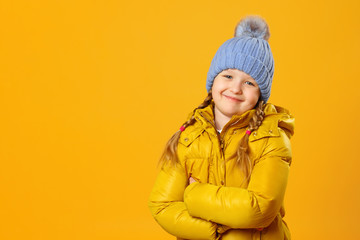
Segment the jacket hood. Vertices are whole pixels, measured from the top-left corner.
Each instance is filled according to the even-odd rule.
[[[295,123],[295,119],[293,115],[285,108],[269,103],[268,102],[265,106],[264,113],[265,111],[265,116],[270,118],[274,118],[278,119],[278,126],[284,130],[289,138],[291,138],[294,134]]]

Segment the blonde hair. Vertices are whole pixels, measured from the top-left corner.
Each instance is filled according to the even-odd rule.
[[[251,176],[252,168],[251,160],[249,156],[249,148],[248,143],[249,139],[249,135],[245,134],[241,139],[238,146],[236,153],[236,162],[242,171],[245,177],[245,181],[248,182]],[[159,161],[158,165],[162,165],[165,163],[169,162],[175,166],[179,161],[177,153],[177,148],[179,139],[182,132],[179,129],[168,141],[165,146],[165,148]],[[257,130],[262,123],[265,114],[263,110],[265,105],[264,101],[259,100],[255,107],[255,112],[251,120],[250,119],[248,130],[251,131]],[[207,96],[203,102],[198,107],[193,110],[191,118],[185,122],[182,126],[185,129],[190,125],[194,124],[195,120],[194,114],[197,109],[201,109],[207,107],[211,103],[212,99],[212,91],[210,90]]]

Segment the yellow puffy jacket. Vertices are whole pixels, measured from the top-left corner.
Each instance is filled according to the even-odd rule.
[[[294,132],[294,117],[284,108],[268,103],[264,107],[265,117],[261,126],[249,136],[250,157],[253,163],[253,168],[250,180],[246,187],[243,183],[244,175],[236,164],[234,154],[238,146],[239,141],[244,135],[250,120],[254,113],[254,109],[249,110],[241,115],[234,115],[224,127],[220,135],[216,132],[213,122],[213,103],[206,108],[196,110],[195,115],[196,122],[181,133],[178,146],[178,154],[180,162],[175,168],[166,163],[161,169],[150,195],[149,206],[152,215],[162,228],[179,239],[200,239],[245,240],[255,239],[274,240],[290,239],[290,233],[286,224],[283,220],[285,213],[283,205],[283,200],[288,179],[289,169],[292,157],[290,139]],[[188,185],[188,180],[191,175],[197,182]]]

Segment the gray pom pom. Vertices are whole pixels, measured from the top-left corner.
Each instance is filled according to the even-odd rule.
[[[248,16],[244,18],[236,25],[235,32],[234,36],[237,37],[250,36],[248,37],[260,38],[265,40],[269,40],[270,34],[268,26],[264,19],[258,16]]]

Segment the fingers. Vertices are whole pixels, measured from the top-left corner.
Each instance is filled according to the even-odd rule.
[[[189,184],[191,184],[192,183],[197,181],[193,178],[191,177],[190,177],[189,180]]]

